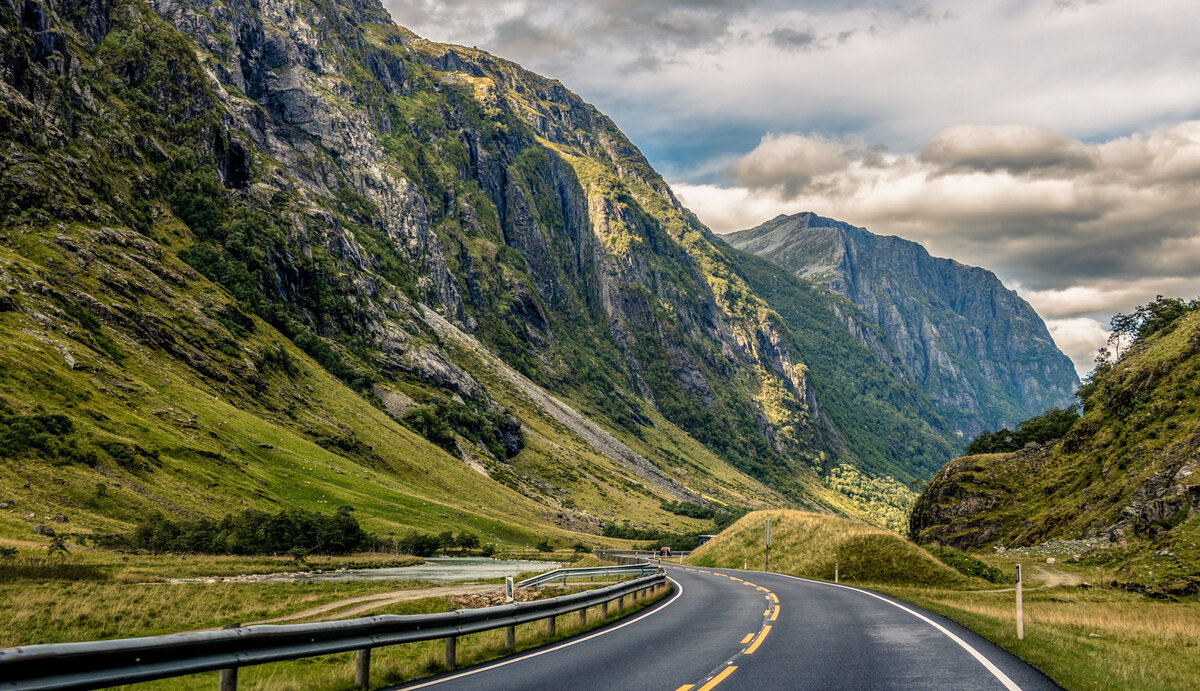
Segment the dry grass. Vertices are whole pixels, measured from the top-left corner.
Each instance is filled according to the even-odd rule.
[[[90,582],[0,585],[0,620],[6,623],[0,630],[0,647],[42,643],[64,642],[163,634],[267,618],[345,598],[412,587],[420,584],[331,582],[292,584],[288,583],[132,584]]]
[[[769,517],[772,521],[772,544],[770,566],[772,571],[808,577],[833,580],[835,563],[839,563],[843,580],[862,583],[892,582],[937,585],[966,584],[970,581],[934,558],[927,552],[890,532],[848,519],[793,510],[770,510],[748,514],[694,552],[686,561],[697,566],[762,569],[764,562],[764,521]]]
[[[1117,689],[1160,690],[1200,688],[1200,600],[1176,602],[1153,600],[1137,594],[1111,590],[1086,590],[1072,586],[1027,592],[1025,600],[1025,641],[1016,640],[1014,593],[982,593],[915,588],[891,587],[884,591],[952,618],[1034,664],[1067,689]]]
[[[270,691],[337,691],[353,689],[355,654],[347,653],[244,668],[239,670],[239,689]],[[427,641],[372,650],[371,671],[372,686],[401,683],[443,672],[444,641]],[[581,622],[576,613],[557,617],[557,635],[553,638],[547,637],[545,621],[517,626],[517,651],[525,650],[590,630],[636,612],[665,596],[668,592],[664,589],[655,596],[617,613],[613,602],[608,618],[600,618],[598,608],[588,609],[586,622]],[[506,654],[503,629],[458,638],[457,646],[458,668],[501,657]],[[124,687],[153,690],[208,691],[217,685],[217,673],[207,673]],[[442,611],[443,598],[401,603],[384,611],[394,613],[412,613],[416,611]]]

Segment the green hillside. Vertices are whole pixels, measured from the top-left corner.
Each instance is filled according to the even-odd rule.
[[[1197,396],[1200,391],[1200,313],[1195,304],[1162,298],[1141,309],[1130,334],[1136,339],[1116,360],[1103,361],[1080,392],[1084,413],[1060,438],[1044,444],[1032,443],[1017,452],[969,456],[951,462],[929,483],[914,509],[910,529],[914,540],[967,547],[1035,545],[1048,540],[1095,539],[1109,548],[1093,552],[1089,559],[1120,568],[1121,579],[1173,592],[1195,592],[1200,585],[1200,541],[1200,488],[1195,475],[1200,437]]]

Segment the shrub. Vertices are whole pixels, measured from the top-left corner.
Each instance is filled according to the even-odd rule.
[[[1006,583],[1013,580],[999,569],[990,566],[976,558],[964,552],[949,547],[928,547],[928,551],[940,561],[968,577],[980,578],[993,583]]]

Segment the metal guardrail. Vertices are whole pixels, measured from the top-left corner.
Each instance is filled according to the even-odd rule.
[[[91,642],[32,645],[0,650],[0,689],[92,689],[218,670],[222,670],[221,690],[235,688],[237,667],[359,650],[355,683],[368,687],[370,649],[400,643],[446,639],[446,667],[455,667],[456,637],[508,627],[507,647],[515,648],[514,626],[545,619],[553,636],[555,617],[599,605],[606,616],[608,603],[632,595],[635,601],[647,590],[666,585],[664,574],[654,574],[596,589],[549,599],[433,614],[376,616],[328,622],[287,625],[259,625],[210,631]]]
[[[559,581],[565,584],[568,579],[606,577],[615,576],[618,580],[625,576],[641,576],[659,573],[661,569],[657,565],[645,564],[635,564],[634,565],[567,568],[560,568],[533,577],[517,583],[517,587],[529,587]]]
[[[656,551],[634,550],[594,550],[593,554],[598,558],[622,564],[633,564],[646,563],[654,561],[661,561],[661,554]],[[668,558],[682,558],[690,555],[691,551],[672,551]]]

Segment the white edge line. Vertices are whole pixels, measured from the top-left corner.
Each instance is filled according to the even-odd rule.
[[[428,681],[417,685],[398,687],[407,691],[424,688],[469,676],[537,657],[581,643],[618,630],[660,612],[675,602],[683,593],[683,586],[669,576],[668,578],[677,588],[676,594],[664,604],[631,620],[623,622],[614,626],[606,627],[600,631],[581,638],[573,638],[563,643],[528,654],[524,654],[484,665],[456,674]]]
[[[1014,682],[1001,670],[981,653],[954,633],[935,621],[895,601],[872,592],[858,588],[793,576],[786,574],[776,574],[784,577],[815,584],[850,590],[872,597],[898,608],[927,623],[945,635],[965,650],[973,657],[1010,691],[1022,691],[1020,687]]]

